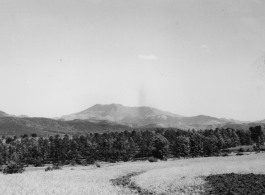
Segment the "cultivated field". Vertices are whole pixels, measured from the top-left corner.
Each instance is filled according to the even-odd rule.
[[[0,174],[0,194],[3,195],[19,194],[23,195],[56,194],[80,195],[85,194],[98,195],[135,194],[131,190],[117,186],[113,186],[110,180],[133,172],[146,171],[141,174],[131,178],[135,183],[142,188],[157,194],[198,194],[203,191],[204,179],[200,176],[206,176],[210,174],[231,173],[260,173],[265,174],[265,153],[240,156],[218,157],[199,158],[164,161],[155,163],[151,163],[147,161],[141,162],[132,162],[111,164],[103,163],[100,169],[94,166],[80,167],[82,166],[70,167],[64,167],[60,170],[46,172],[42,169],[29,169],[25,172],[21,174],[5,175]]]

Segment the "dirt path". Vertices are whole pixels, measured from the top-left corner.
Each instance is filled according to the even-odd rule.
[[[143,171],[141,172],[134,172],[118,178],[110,180],[111,181],[113,185],[119,186],[124,188],[128,188],[132,191],[135,192],[140,195],[155,195],[156,193],[148,191],[148,190],[143,189],[137,185],[136,184],[136,183],[131,181],[131,178],[135,176],[137,176],[145,172]],[[163,195],[165,194],[160,194]]]

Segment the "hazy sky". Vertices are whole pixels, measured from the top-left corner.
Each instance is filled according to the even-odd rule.
[[[265,118],[265,1],[260,0],[236,1],[231,0],[209,1],[139,0],[94,0],[44,0],[0,0],[0,110],[9,114],[35,116],[54,117],[81,111],[90,107],[97,103],[103,104],[118,103],[127,106],[149,106],[186,116],[192,116],[201,114],[243,120],[259,120]]]

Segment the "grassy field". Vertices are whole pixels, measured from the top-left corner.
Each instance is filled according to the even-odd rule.
[[[5,195],[18,194],[26,195],[46,194],[44,195],[56,194],[83,195],[81,194],[102,195],[119,195],[134,194],[129,189],[113,186],[110,180],[133,172],[145,171],[145,172],[132,178],[135,183],[142,188],[160,194],[198,194],[203,191],[204,178],[200,176],[206,176],[210,174],[229,173],[261,173],[265,174],[264,164],[265,160],[265,153],[240,156],[216,157],[186,159],[165,161],[161,161],[156,163],[151,163],[146,161],[142,162],[133,162],[110,164],[106,163],[102,163],[100,169],[94,166],[80,167],[82,166],[72,167],[64,167],[60,170],[46,172],[42,169],[34,169],[30,168],[22,174],[4,175],[0,174],[0,194]]]

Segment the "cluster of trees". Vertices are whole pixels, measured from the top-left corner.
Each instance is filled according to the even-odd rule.
[[[169,157],[193,157],[217,155],[223,149],[243,145],[250,145],[254,142],[259,144],[264,142],[264,136],[260,127],[255,127],[248,131],[229,129],[220,129],[200,131],[187,131],[167,129],[157,129],[154,131],[131,131],[115,132],[99,134],[97,133],[85,135],[68,137],[68,135],[61,136],[57,135],[46,138],[38,137],[35,133],[30,136],[25,135],[20,137],[8,137],[0,139],[0,164],[8,164],[8,162],[13,161],[36,165],[50,161],[54,163],[62,162],[63,163],[75,161],[82,159],[89,163],[96,161],[102,161],[115,162],[120,160],[125,161],[131,160],[135,158],[152,157],[160,159],[165,159]]]

